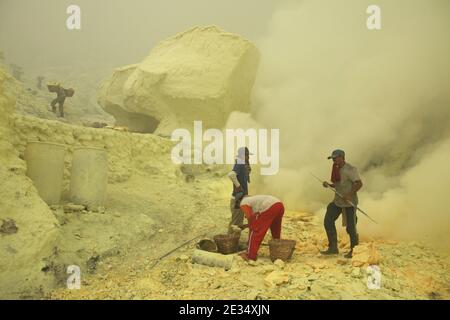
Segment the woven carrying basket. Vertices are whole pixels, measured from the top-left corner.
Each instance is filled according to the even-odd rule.
[[[47,83],[47,87],[49,91],[50,92],[57,92],[59,89],[60,85],[57,83],[49,83],[48,85]]]
[[[73,96],[75,92],[75,90],[71,88],[67,89],[65,89],[66,96],[69,97],[73,97]]]
[[[210,252],[217,252],[217,246],[215,242],[211,240],[207,239],[202,239],[196,244],[197,249]]]
[[[292,256],[295,249],[296,241],[294,240],[289,240],[273,239],[269,241],[270,258],[273,261],[280,259],[283,261],[288,261]]]
[[[229,235],[218,235],[214,236],[214,240],[217,246],[218,250],[219,253],[226,254],[236,253],[238,250],[238,248],[240,236],[239,234],[231,234]]]

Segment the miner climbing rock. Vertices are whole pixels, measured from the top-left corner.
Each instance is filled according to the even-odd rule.
[[[71,97],[73,96],[75,92],[72,88],[67,89],[63,88],[59,83],[57,84],[49,84],[48,87],[49,91],[57,94],[57,97],[51,102],[52,112],[56,113],[56,104],[58,104],[59,110],[59,115],[60,117],[64,117],[64,104],[66,97]]]
[[[358,198],[357,193],[361,188],[363,184],[359,176],[357,168],[353,166],[345,161],[345,151],[337,149],[327,158],[333,160],[331,179],[331,184],[324,180],[323,185],[326,188],[330,187],[336,190],[334,200],[327,206],[327,210],[325,215],[324,224],[328,240],[328,249],[320,252],[324,255],[339,254],[337,242],[337,232],[335,222],[342,212],[343,216],[343,223],[346,227],[346,230],[350,237],[350,251],[344,256],[347,258],[352,258],[353,249],[358,243],[358,235],[356,226],[357,222],[356,210],[358,203]]]
[[[254,196],[245,196],[240,203],[240,207],[248,220],[250,232],[249,233],[248,247],[247,251],[240,254],[244,260],[256,260],[258,251],[267,231],[270,228],[273,239],[280,239],[282,220],[284,213],[284,206],[282,202],[275,197],[268,195],[256,195]]]

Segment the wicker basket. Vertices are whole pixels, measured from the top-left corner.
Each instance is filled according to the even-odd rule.
[[[210,252],[217,252],[217,246],[214,241],[207,239],[202,239],[196,244],[197,249]]]
[[[59,90],[60,86],[60,84],[58,83],[49,83],[48,82],[47,87],[50,93],[51,92],[57,92]]]
[[[288,261],[292,256],[295,249],[296,241],[294,240],[289,240],[273,239],[269,241],[270,258],[273,261],[280,259],[283,261]]]
[[[70,89],[65,89],[66,96],[69,97],[73,97],[73,96],[75,92],[76,91],[72,88],[68,88]]]
[[[220,253],[225,254],[229,254],[236,253],[238,250],[240,235],[238,234],[228,234],[226,235],[218,235],[214,236],[214,240],[217,246],[219,254]]]

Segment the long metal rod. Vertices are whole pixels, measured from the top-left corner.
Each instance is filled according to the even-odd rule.
[[[168,256],[172,253],[178,250],[184,246],[188,244],[194,240],[203,236],[205,235],[203,234],[201,235],[199,235],[187,241],[175,248],[168,252],[156,259],[156,260],[150,268],[152,268],[156,266],[161,260]]]
[[[352,202],[346,199],[335,189],[333,187],[329,186],[329,190],[330,189],[338,196],[346,201],[356,209],[362,213],[369,219],[376,224],[379,224],[374,220],[366,213]],[[311,172],[310,173],[311,175],[323,184],[324,181],[323,181],[318,177]]]

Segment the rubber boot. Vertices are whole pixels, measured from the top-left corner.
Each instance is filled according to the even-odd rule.
[[[339,252],[337,244],[337,234],[333,232],[329,231],[327,231],[327,235],[329,243],[328,245],[328,249],[325,251],[321,251],[319,252],[323,255],[329,255],[338,254]]]
[[[350,251],[345,254],[344,257],[348,259],[351,259],[353,255],[353,248],[351,248]]]
[[[350,251],[345,254],[344,257],[348,259],[352,258],[353,254],[353,248],[359,244],[359,236],[357,232],[354,237],[350,237],[350,247],[351,245]]]

